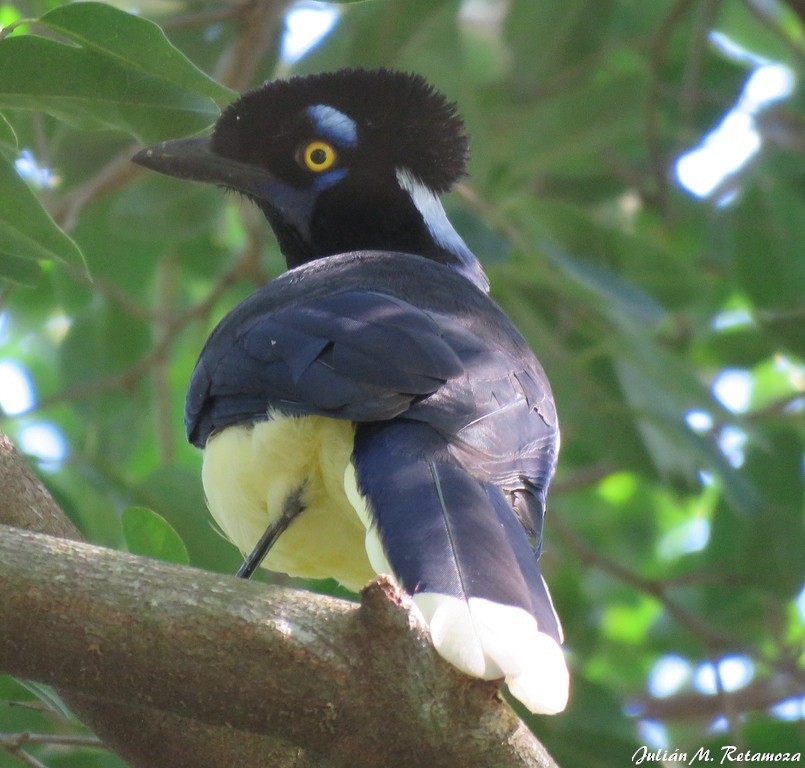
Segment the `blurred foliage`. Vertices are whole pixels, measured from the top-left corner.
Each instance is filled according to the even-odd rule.
[[[204,130],[233,92],[273,76],[359,65],[418,70],[459,104],[473,139],[471,174],[446,201],[448,212],[488,269],[494,294],[528,338],[552,379],[563,428],[563,448],[548,521],[544,567],[564,624],[573,671],[572,703],[565,715],[527,719],[563,768],[627,765],[640,745],[689,751],[731,743],[750,750],[803,751],[805,533],[802,485],[805,286],[805,100],[801,89],[747,119],[762,143],[757,153],[701,200],[684,191],[674,172],[676,159],[701,143],[735,105],[760,63],[780,62],[799,80],[805,71],[805,13],[801,2],[737,0],[384,0],[334,5],[339,19],[327,39],[295,63],[280,58],[288,4],[186,1],[69,5],[53,0],[15,0],[0,9],[0,234],[0,362],[13,362],[33,386],[34,402],[3,418],[2,427],[27,451],[63,507],[91,541],[232,573],[238,554],[210,527],[200,487],[198,453],[183,442],[182,395],[197,353],[216,320],[259,283],[282,269],[282,258],[261,219],[232,196],[140,172],[127,162],[138,143]],[[0,677],[0,732],[75,733],[76,727],[42,689]],[[120,761],[96,748],[51,744],[24,747],[48,766],[118,766]],[[734,682],[725,672],[736,658],[744,679]],[[0,752],[0,765],[18,765],[11,753]],[[680,673],[673,682],[657,674],[673,667]]]

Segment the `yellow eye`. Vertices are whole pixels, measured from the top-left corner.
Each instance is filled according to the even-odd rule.
[[[316,140],[311,142],[305,146],[302,151],[302,159],[306,168],[314,172],[319,173],[327,170],[333,166],[337,159],[337,154],[334,148],[329,144],[325,142]]]

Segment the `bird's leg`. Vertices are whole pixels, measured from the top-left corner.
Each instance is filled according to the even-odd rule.
[[[291,522],[305,509],[302,500],[302,493],[305,485],[301,485],[286,498],[283,507],[281,516],[267,527],[265,531],[253,549],[245,559],[236,573],[237,577],[245,579],[250,578],[263,561],[272,547]]]

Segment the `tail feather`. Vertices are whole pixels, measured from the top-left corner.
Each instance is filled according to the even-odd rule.
[[[526,533],[516,518],[503,491],[492,484],[477,480],[440,448],[428,426],[401,424],[358,432],[354,457],[358,486],[371,518],[366,540],[380,541],[389,568],[420,610],[429,627],[435,650],[467,674],[486,679],[505,678],[512,693],[534,712],[551,713],[563,710],[567,700],[568,674],[561,648],[561,630]]]

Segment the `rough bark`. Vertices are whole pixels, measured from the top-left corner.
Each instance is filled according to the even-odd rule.
[[[364,592],[362,605],[314,594],[253,583],[5,526],[0,531],[0,670],[55,685],[90,726],[132,766],[271,766],[302,768],[348,766],[495,766],[555,766],[548,753],[497,694],[497,686],[463,677],[436,656],[401,595],[386,581],[375,583]],[[4,436],[0,435],[0,522],[48,531],[48,519],[62,517],[55,504]],[[63,519],[52,527],[60,536],[77,534]]]

